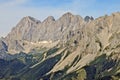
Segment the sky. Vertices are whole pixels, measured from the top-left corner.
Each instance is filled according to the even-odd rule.
[[[23,17],[27,16],[31,16],[37,19],[42,21],[49,16],[54,16],[56,20],[57,19],[63,15],[64,13],[69,12],[70,12],[76,15],[80,15],[80,16],[84,17],[88,15],[88,16],[92,16],[96,18],[100,16],[104,16],[106,14],[110,15],[111,14],[114,12],[119,12],[120,10],[120,0],[0,0],[0,37],[2,36],[6,36],[11,30],[12,28],[16,26],[16,25]]]

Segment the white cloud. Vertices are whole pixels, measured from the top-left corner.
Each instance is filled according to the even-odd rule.
[[[28,1],[26,0],[6,0],[8,1],[3,1],[5,2],[0,3],[0,7],[3,7],[1,8],[6,7],[10,7],[14,6],[25,3],[26,2]]]

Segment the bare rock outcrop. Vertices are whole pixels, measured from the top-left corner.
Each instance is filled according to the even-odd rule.
[[[52,42],[60,40],[60,41],[65,43],[69,41],[70,42],[72,42],[76,44],[79,43],[82,51],[80,52],[84,51],[88,53],[95,53],[98,51],[102,51],[109,47],[109,49],[120,45],[116,45],[120,43],[119,38],[120,29],[119,25],[120,17],[120,13],[118,12],[113,14],[109,16],[106,15],[98,18],[94,20],[94,18],[92,17],[87,16],[83,19],[81,16],[77,15],[73,15],[73,14],[69,12],[67,13],[66,13],[58,19],[56,21],[53,16],[50,16],[48,17],[42,22],[32,17],[28,16],[23,18],[12,30],[6,37],[5,40],[6,45],[7,45],[9,50],[20,51],[24,51],[26,47],[25,47],[21,44],[25,41],[32,42],[48,41],[52,41]]]

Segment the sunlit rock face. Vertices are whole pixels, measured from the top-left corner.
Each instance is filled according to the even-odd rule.
[[[59,19],[55,20],[53,16],[48,17],[42,22],[32,17],[28,16],[23,18],[12,30],[5,38],[1,38],[0,41],[0,70],[2,73],[0,72],[0,79],[4,80],[8,79],[9,80],[119,80],[120,78],[120,23],[120,14],[119,12],[111,14],[110,16],[106,15],[95,19],[92,17],[86,16],[84,19],[78,15],[73,15],[73,14],[69,12],[59,18]]]

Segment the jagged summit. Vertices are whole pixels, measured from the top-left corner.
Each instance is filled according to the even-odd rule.
[[[49,16],[42,22],[50,22],[55,21],[55,18],[53,16]]]
[[[91,16],[92,17],[89,16],[87,16],[83,19],[87,22],[94,20],[95,19]]]
[[[29,21],[38,22],[42,22],[39,20],[35,19],[35,18],[30,16],[26,16],[25,18],[24,16],[22,20]]]
[[[64,19],[67,18],[65,19],[70,18],[74,17],[75,16],[71,13],[69,12],[68,12],[64,14],[59,18],[62,19],[62,18]]]
[[[55,20],[53,16],[50,16],[46,18],[43,22],[41,22],[30,16],[27,16],[22,19],[12,30],[6,37],[7,45],[8,43],[11,47],[13,45],[10,43],[14,43],[15,39],[16,40],[22,40],[30,42],[48,41],[50,40],[51,41],[56,41],[61,40],[65,42],[69,41],[68,40],[72,38],[79,39],[80,36],[80,39],[82,35],[87,35],[82,33],[86,32],[89,28],[89,30],[93,28],[94,27],[90,27],[91,24],[91,26],[95,26],[94,23],[97,25],[96,22],[101,22],[99,26],[104,26],[102,25],[106,23],[103,23],[103,20],[105,19],[95,19],[91,16],[92,17],[87,16],[83,19],[81,16],[77,15],[73,15],[72,13],[68,12],[64,14],[62,14],[64,15],[57,20]],[[111,17],[107,18],[108,17],[102,16],[105,18],[110,20],[105,21],[110,25],[107,25],[112,27],[113,24],[111,24],[112,19]],[[96,33],[100,33],[103,28],[104,27],[100,27],[100,28],[97,29],[99,30],[96,30]],[[117,16],[113,19],[115,20],[119,20],[119,13],[115,13],[118,14],[114,16]],[[92,23],[88,23],[86,26],[86,21],[87,22],[91,21],[92,19]],[[89,25],[89,27],[85,27]],[[20,45],[23,47],[25,46]],[[97,28],[96,26],[95,28]],[[18,42],[19,45],[19,41]],[[15,47],[15,44],[14,45]]]
[[[66,13],[62,15],[64,16],[72,16],[74,15],[70,12],[66,12]]]
[[[120,13],[113,13],[112,15],[108,16],[106,15],[98,18],[94,20],[93,17],[87,16],[86,16],[84,20],[83,18],[77,15],[74,15],[70,13],[66,13],[61,17],[57,20],[54,19],[54,17],[50,16],[40,23],[36,23],[36,19],[29,17],[25,17],[20,21],[18,25],[15,26],[5,39],[3,38],[0,39],[0,79],[4,80],[8,79],[9,80],[119,80],[120,78]],[[14,54],[16,55],[6,55],[7,53]],[[5,61],[1,60],[1,58],[7,60]],[[18,53],[20,54],[15,54]],[[24,54],[27,53],[29,54]],[[5,73],[7,72],[8,74]]]

